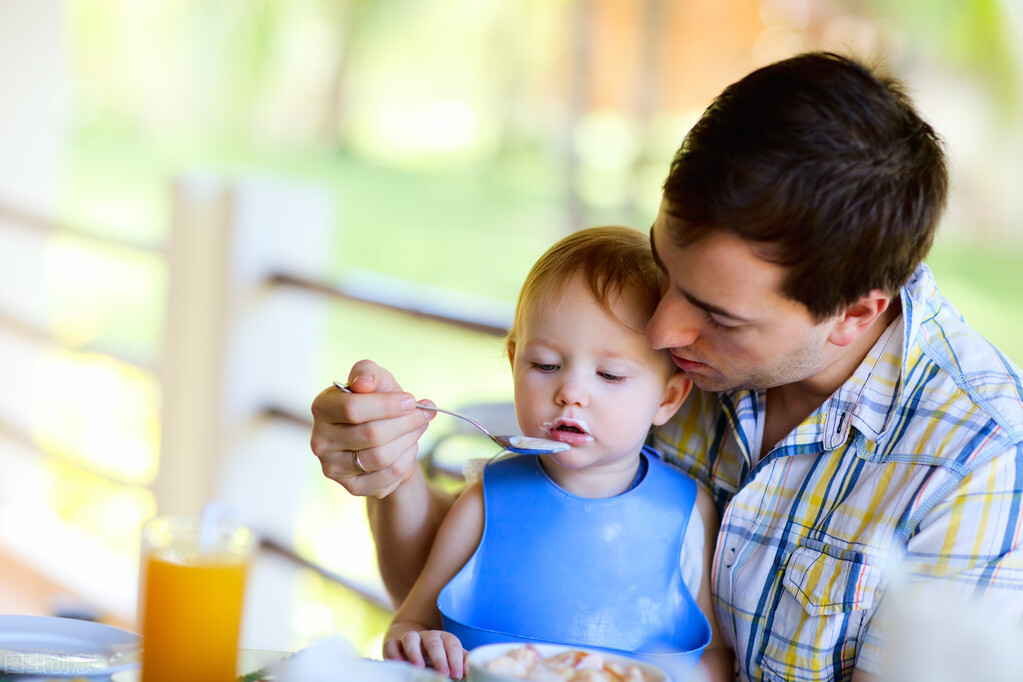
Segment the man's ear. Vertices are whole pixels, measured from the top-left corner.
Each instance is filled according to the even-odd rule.
[[[873,324],[888,308],[891,302],[891,297],[880,290],[875,289],[848,306],[838,317],[829,337],[829,341],[836,346],[846,346],[850,344]]]
[[[671,418],[679,408],[692,389],[694,382],[683,373],[677,370],[668,380],[664,392],[662,402],[658,409],[652,422],[653,426],[663,424]]]

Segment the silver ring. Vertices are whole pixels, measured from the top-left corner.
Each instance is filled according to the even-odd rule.
[[[367,474],[371,473],[361,464],[359,457],[358,451],[352,451],[352,457],[354,465],[358,471],[362,474]]]

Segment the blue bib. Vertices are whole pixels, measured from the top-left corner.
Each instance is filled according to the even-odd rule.
[[[439,594],[438,603],[445,630],[457,635],[466,649],[495,642],[547,642],[604,649],[646,660],[667,670],[679,682],[687,678],[710,639],[709,623],[683,582],[680,566],[681,546],[696,495],[695,481],[663,463],[653,451],[647,451],[648,472],[636,486],[615,497],[593,499],[574,496],[555,485],[543,471],[538,457],[525,455],[504,456],[490,463],[484,471],[485,528],[479,546],[466,564]]]

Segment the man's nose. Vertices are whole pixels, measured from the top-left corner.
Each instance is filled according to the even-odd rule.
[[[687,302],[678,300],[674,298],[662,298],[646,327],[646,334],[648,342],[654,349],[678,348],[692,345],[699,336],[698,316],[700,311]]]

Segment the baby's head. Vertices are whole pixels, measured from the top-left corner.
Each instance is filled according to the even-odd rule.
[[[514,376],[516,412],[520,427],[526,435],[547,437],[568,443],[579,458],[578,465],[638,454],[650,425],[664,423],[678,408],[692,384],[674,365],[666,351],[653,350],[646,341],[645,328],[660,299],[659,276],[646,235],[628,228],[611,226],[583,229],[562,239],[541,256],[528,275],[522,288],[506,346]],[[557,455],[567,466],[573,454]]]
[[[638,317],[648,321],[659,303],[660,295],[659,271],[654,261],[647,236],[636,230],[620,226],[602,226],[583,229],[564,237],[544,253],[530,270],[520,292],[511,329],[506,340],[507,350],[512,353],[522,332],[526,316],[538,308],[546,307],[560,296],[565,286],[576,276],[583,278],[595,300],[610,316],[614,317],[613,307],[619,297],[627,293]],[[635,330],[644,334],[644,328]]]

